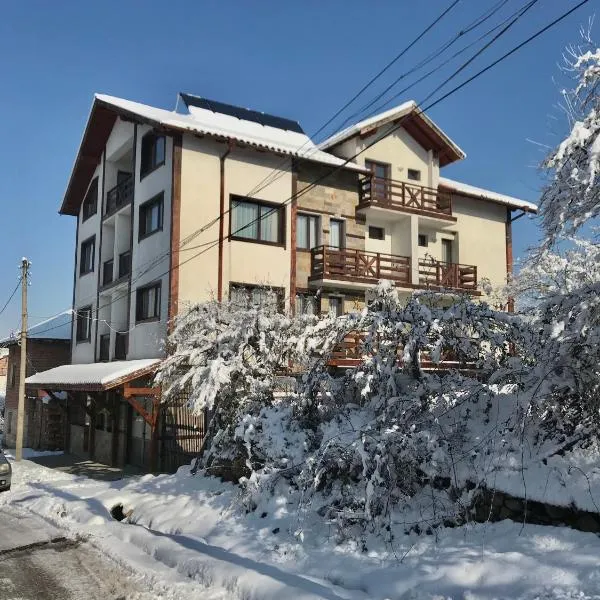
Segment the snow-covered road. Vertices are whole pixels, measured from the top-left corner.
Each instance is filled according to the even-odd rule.
[[[122,598],[148,600],[155,597],[150,591],[142,589],[141,583],[81,540],[66,539],[61,531],[28,511],[4,505],[0,519],[0,600],[102,600]]]

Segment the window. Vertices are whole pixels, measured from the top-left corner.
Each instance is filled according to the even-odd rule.
[[[231,302],[236,306],[243,309],[252,308],[260,308],[270,313],[274,313],[283,310],[284,300],[284,290],[281,288],[276,288],[265,286],[259,286],[248,284],[239,284],[231,283],[229,296]]]
[[[385,238],[385,230],[383,227],[369,226],[368,232],[369,234],[369,239],[384,240]]]
[[[418,245],[421,247],[428,247],[428,236],[424,234],[419,234],[418,237]]]
[[[102,285],[106,285],[110,284],[113,280],[113,276],[114,260],[110,259],[103,263]]]
[[[410,169],[407,169],[407,178],[411,180],[418,181],[422,180],[421,179],[421,172],[420,170],[412,169],[408,168]]]
[[[94,268],[95,256],[95,236],[92,237],[82,242],[81,246],[80,259],[80,275],[84,275],[88,273],[93,272]]]
[[[343,312],[343,297],[331,296],[329,298],[329,311],[331,315],[337,317],[342,316]]]
[[[340,249],[344,247],[344,222],[340,220],[332,219],[330,221],[330,247],[336,248]]]
[[[76,325],[76,342],[89,342],[91,338],[92,309],[90,305],[77,310]]]
[[[230,239],[260,242],[264,243],[282,245],[284,240],[285,209],[276,205],[259,202],[253,200],[236,198],[231,200]]]
[[[303,314],[310,315],[314,315],[318,314],[319,310],[319,303],[318,299],[315,295],[311,294],[296,294],[296,314],[299,315]]]
[[[144,177],[165,163],[165,137],[152,132],[148,132],[142,139],[141,146],[141,155],[140,178]]]
[[[13,363],[10,366],[10,373],[9,377],[10,387],[14,388],[16,384],[16,367]]]
[[[137,289],[136,298],[136,321],[156,320],[160,318],[161,283],[157,283]]]
[[[297,248],[309,250],[315,247],[319,244],[319,217],[314,215],[302,214],[297,214],[297,231],[296,238]]]
[[[163,199],[164,193],[162,192],[140,206],[139,213],[139,240],[140,240],[158,231],[162,230],[163,226]]]
[[[442,239],[442,261],[448,263],[453,263],[453,245],[452,240],[446,239]]]
[[[101,362],[109,360],[110,348],[110,334],[101,334],[99,342],[99,359]]]
[[[86,220],[92,216],[97,213],[98,197],[98,178],[96,177],[91,183],[89,187],[83,203],[82,212],[82,221]]]

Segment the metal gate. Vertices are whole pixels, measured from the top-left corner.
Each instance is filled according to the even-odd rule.
[[[174,472],[181,466],[190,463],[200,452],[205,433],[205,415],[194,416],[188,406],[188,394],[181,391],[177,398],[164,406],[162,412],[160,436],[161,458],[161,471]]]

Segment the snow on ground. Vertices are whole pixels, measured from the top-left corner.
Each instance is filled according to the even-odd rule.
[[[65,453],[62,451],[43,451],[35,450],[31,448],[22,448],[22,457],[25,459],[30,459],[39,457],[57,455],[61,455]],[[3,451],[6,457],[14,460],[15,456],[15,449],[8,448]]]
[[[9,503],[32,510],[74,535],[83,535],[102,551],[147,579],[159,597],[246,600],[328,599],[417,600],[449,598],[481,599],[508,598],[527,600],[600,599],[600,540],[597,536],[568,529],[525,525],[508,522],[438,530],[437,536],[404,536],[387,548],[370,541],[371,549],[364,553],[351,546],[333,543],[334,534],[322,524],[301,522],[285,496],[277,496],[256,511],[244,516],[231,506],[237,488],[213,478],[191,475],[187,466],[174,475],[146,476],[113,482],[100,482],[51,470],[26,460],[14,466],[13,491],[0,496],[0,504]],[[125,512],[133,510],[128,520],[119,523],[110,517],[109,509],[122,502]],[[304,532],[303,544],[294,533],[301,526]]]

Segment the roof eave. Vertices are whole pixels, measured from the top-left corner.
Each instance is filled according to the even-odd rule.
[[[440,183],[438,187],[458,195],[502,205],[513,210],[521,210],[524,212],[532,214],[538,214],[538,207],[529,203],[522,205],[517,204],[519,199],[515,199],[515,203],[510,203],[507,201],[502,201],[496,198],[491,197],[484,194],[480,194],[457,189],[449,185]]]

